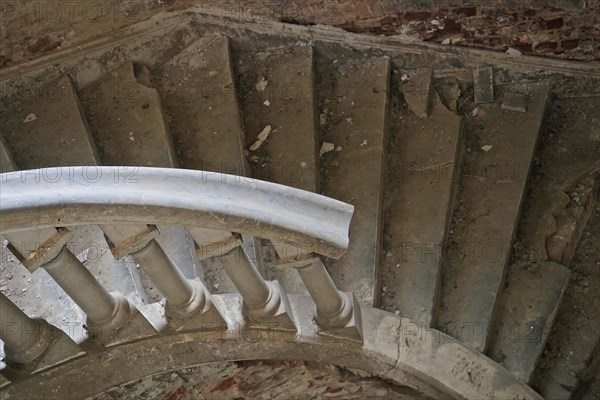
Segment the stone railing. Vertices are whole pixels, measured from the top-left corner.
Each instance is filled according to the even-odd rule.
[[[31,318],[4,295],[0,295],[0,333],[7,365],[0,376],[0,398],[9,397],[83,398],[151,374],[219,360],[264,359],[306,359],[359,368],[440,398],[449,394],[459,398],[479,398],[538,398],[535,392],[485,356],[436,331],[423,328],[397,316],[356,302],[353,295],[338,290],[319,257],[340,258],[348,246],[348,233],[353,206],[315,194],[275,184],[225,175],[175,169],[137,168],[134,176],[121,176],[116,167],[67,167],[54,169],[50,175],[44,170],[11,172],[0,175],[0,232],[9,242],[10,249],[31,272],[42,267],[86,314],[87,340],[78,344],[61,330],[40,319]],[[68,248],[71,226],[100,225],[115,257],[133,256],[164,298],[164,316],[153,320],[136,309],[125,297],[104,287]],[[212,256],[221,257],[223,267],[239,293],[212,295],[201,281],[186,278],[156,240],[161,225],[180,225],[204,234],[191,236],[209,238],[195,246],[201,253],[210,247]],[[242,233],[287,244],[299,255],[291,268],[296,268],[310,296],[286,294],[277,281],[265,281],[241,246]]]

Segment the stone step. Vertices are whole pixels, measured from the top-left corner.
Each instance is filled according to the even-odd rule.
[[[226,37],[219,35],[208,35],[193,43],[160,68],[159,75],[160,84],[159,89],[176,150],[182,167],[219,173],[243,176],[247,174],[247,168],[244,161],[244,136],[237,99],[235,82],[232,70],[229,41]]]
[[[149,71],[143,66],[127,62],[97,81],[85,87],[80,91],[82,104],[97,146],[103,165],[119,166],[128,165],[133,166],[176,167],[177,163],[169,132],[163,117],[162,105],[157,91],[150,86]]]
[[[438,324],[439,329],[484,353],[488,343],[488,331],[509,258],[532,161],[538,138],[549,92],[549,85],[543,84],[519,84],[504,88],[502,100],[503,107],[497,103],[485,107],[481,106],[478,115],[466,122],[466,151],[461,168],[461,176],[457,203],[450,232],[447,256],[444,263],[440,315]],[[526,107],[525,112],[505,109],[510,101]]]
[[[152,87],[152,77],[149,70],[144,66],[128,62],[81,89],[81,103],[89,122],[90,128],[98,148],[101,163],[105,165],[120,166],[115,171],[115,178],[135,181],[136,166],[169,167],[178,167],[169,131],[163,116],[162,106],[158,91]],[[179,227],[167,235],[160,235],[161,247],[168,251],[168,255],[187,277],[192,278],[196,263],[184,227]],[[131,225],[129,226],[101,226],[105,234],[116,244],[126,241],[133,236],[141,234],[148,230],[147,225]],[[147,298],[152,299],[158,296],[152,285],[144,284]],[[149,283],[143,272],[139,270],[141,277],[134,280]],[[168,227],[159,227],[159,231],[172,229]],[[138,269],[128,268],[132,272]]]
[[[342,291],[353,292],[359,301],[370,304],[377,303],[379,287],[379,263],[381,249],[383,184],[385,180],[385,171],[387,139],[387,122],[389,103],[390,60],[384,57],[366,60],[319,60],[320,80],[318,84],[321,110],[321,170],[322,194],[355,205],[355,211],[350,228],[350,247],[340,261],[324,260],[334,281]]]
[[[82,112],[77,95],[69,78],[66,76],[48,85],[38,92],[39,94],[25,99],[4,114],[0,122],[0,127],[7,145],[11,149],[13,158],[19,169],[31,169],[52,167],[56,166],[97,165],[98,158],[85,117]],[[47,180],[56,178],[49,169]]]
[[[581,383],[589,379],[593,371],[594,362],[600,354],[600,316],[598,298],[600,291],[600,248],[597,244],[600,236],[600,202],[597,201],[593,208],[592,217],[583,232],[582,238],[569,267],[571,271],[571,278],[560,307],[544,353],[541,358],[532,383],[544,398],[551,400],[578,398],[573,396]]]
[[[498,305],[490,338],[490,343],[488,354],[491,358],[500,363],[523,382],[530,383],[531,379],[550,333],[561,301],[569,280],[570,273],[569,269],[559,264],[551,262],[542,262],[537,264],[527,265],[510,265],[507,272],[506,285],[498,300]]]
[[[313,192],[318,191],[318,136],[316,122],[316,112],[313,69],[313,50],[311,46],[297,46],[280,50],[252,51],[239,56],[238,71],[241,77],[240,98],[243,111],[246,134],[246,147],[249,154],[249,163],[253,177]],[[278,266],[273,262],[264,261],[266,277],[270,279],[278,279],[284,289],[289,293],[306,293],[306,289],[298,274],[293,268]],[[282,248],[282,244],[275,242],[273,248],[266,251],[275,251],[280,260],[288,258],[276,250]],[[288,246],[290,253],[299,253]]]
[[[385,255],[382,261],[382,283],[381,304],[383,308],[430,327],[435,324],[441,270],[455,194],[463,144],[461,119],[444,106],[435,92],[430,92],[432,74],[430,68],[428,73],[403,71],[408,78],[402,90],[411,110],[414,104],[418,104],[424,119],[410,112],[398,113],[394,118],[388,168],[388,180],[386,184],[384,241]],[[409,101],[414,97],[425,98],[430,96],[434,99],[427,101]],[[428,118],[425,109],[430,110]]]

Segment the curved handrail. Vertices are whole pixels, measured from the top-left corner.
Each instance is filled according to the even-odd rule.
[[[348,204],[306,191],[244,177],[201,171],[140,167],[59,167],[0,174],[0,234],[49,227],[65,227],[89,224],[167,224],[202,227],[235,232],[282,241],[338,260],[348,247],[348,231],[354,208]]]

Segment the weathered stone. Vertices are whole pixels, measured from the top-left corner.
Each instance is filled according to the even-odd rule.
[[[385,202],[386,216],[384,234],[386,256],[382,260],[383,265],[382,286],[387,288],[381,295],[381,303],[384,309],[393,312],[397,310],[402,316],[422,323],[428,327],[435,323],[441,268],[457,184],[462,144],[462,119],[446,109],[435,93],[430,118],[422,119],[412,116],[404,117],[394,129],[396,148],[392,145]]]
[[[268,87],[260,93],[254,89],[252,79],[246,79],[246,85],[242,84],[241,104],[244,112],[246,133],[246,147],[257,141],[265,142],[255,154],[260,158],[255,162],[250,163],[253,177],[317,193],[319,184],[319,169],[317,119],[314,85],[313,66],[313,46],[295,46],[288,49],[271,51],[262,53],[250,52],[241,55],[241,71],[249,77],[260,76],[269,82]],[[277,279],[288,293],[307,293],[294,268],[274,268],[268,263],[265,267],[267,279]],[[280,243],[272,243],[279,259],[287,255],[279,252],[282,248],[293,251],[290,246]],[[266,126],[272,126],[272,131],[266,141],[258,134]]]
[[[598,193],[600,189],[600,174],[592,174],[582,179],[576,187],[568,194],[570,201],[562,210],[559,208],[555,210],[556,231],[546,237],[546,250],[548,255],[548,259],[568,266],[570,263],[576,250],[585,227],[590,219],[593,207],[598,197]]]
[[[431,68],[421,68],[423,69],[411,70],[402,70],[401,72],[407,76],[407,79],[402,81],[402,92],[409,107],[419,118],[426,118],[429,114],[431,109],[434,90],[432,89],[433,71]]]
[[[477,350],[485,351],[488,341],[488,330],[510,254],[522,203],[530,171],[531,162],[538,139],[549,91],[548,84],[522,84],[510,89],[531,95],[527,113],[502,110],[499,106],[487,108],[467,130],[467,141],[490,144],[494,147],[488,152],[472,150],[466,154],[460,181],[459,201],[451,229],[448,252],[444,264],[439,329],[459,338]]]
[[[48,85],[39,92],[44,94],[24,99],[22,103],[11,111],[3,115],[0,125],[5,140],[12,150],[12,156],[17,166],[21,169],[47,168],[45,179],[57,179],[51,167],[64,166],[97,165],[98,158],[85,117],[79,103],[78,97],[69,78],[66,76]],[[35,113],[37,119],[23,125],[23,120],[28,113]],[[90,170],[90,176],[94,177],[94,172]]]
[[[473,70],[474,94],[474,99],[476,104],[493,103],[494,101],[494,88],[493,67],[486,67]]]
[[[499,299],[490,340],[489,355],[505,367],[525,383],[530,382],[539,358],[543,351],[569,280],[570,272],[565,266],[551,262],[544,262],[528,266],[511,265],[508,269],[507,278],[507,285]]]
[[[0,173],[4,173],[11,172],[16,170],[16,165],[13,160],[9,150],[5,144],[1,135],[0,137]]]
[[[350,230],[350,248],[339,261],[326,261],[330,274],[340,290],[354,293],[359,302],[376,303],[379,286],[379,270],[381,246],[383,182],[385,177],[385,148],[387,144],[387,120],[389,100],[390,61],[386,58],[376,58],[368,61],[357,61],[346,66],[336,64],[336,68],[345,68],[344,74],[337,70],[334,77],[337,81],[333,91],[325,94],[330,103],[335,120],[325,129],[323,137],[332,142],[342,144],[342,151],[325,154],[321,160],[322,166],[323,194],[354,205],[355,211]],[[349,124],[346,118],[352,118],[352,125]]]
[[[182,167],[224,174],[244,176],[247,169],[243,155],[244,137],[237,99],[236,86],[231,65],[229,43],[226,37],[217,34],[204,36],[189,46],[160,68],[160,91],[177,151]],[[264,129],[266,125],[262,125],[257,133]]]
[[[2,375],[0,375],[0,389],[10,384],[10,382],[7,378]]]
[[[108,165],[123,166],[128,165],[135,166],[174,167],[177,163],[169,131],[163,117],[161,101],[156,90],[142,83],[149,79],[143,77],[148,73],[145,67],[127,62],[97,81],[83,88],[81,101],[86,113],[103,164]],[[123,171],[123,177],[136,173],[134,169],[130,171]]]
[[[525,94],[512,92],[504,92],[501,108],[506,110],[520,112],[527,112],[527,97]]]

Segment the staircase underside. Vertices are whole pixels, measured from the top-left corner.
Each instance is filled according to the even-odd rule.
[[[61,87],[69,93],[79,88],[83,106],[70,111],[84,110],[91,127],[68,125],[70,129],[95,132],[98,151],[81,146],[71,154],[86,165],[134,165],[189,168],[206,171],[209,183],[220,173],[249,176],[318,193],[356,206],[350,229],[350,248],[334,221],[321,232],[320,218],[327,219],[328,204],[270,203],[267,195],[243,209],[256,211],[222,222],[228,213],[204,215],[193,194],[176,191],[196,175],[177,172],[169,179],[153,181],[145,193],[143,183],[128,193],[129,212],[100,201],[104,215],[86,214],[78,202],[93,194],[82,189],[72,201],[76,214],[63,212],[68,202],[52,203],[62,188],[50,185],[45,198],[29,198],[31,209],[5,214],[13,232],[30,227],[32,212],[40,228],[101,224],[108,237],[108,223],[128,222],[134,229],[156,223],[163,234],[161,245],[166,249],[183,241],[186,247],[179,263],[186,278],[206,279],[215,304],[224,312],[228,330],[209,330],[155,336],[90,353],[8,385],[0,374],[0,398],[33,398],[42,393],[59,398],[85,398],[152,375],[215,362],[249,360],[305,360],[359,369],[436,398],[539,399],[530,385],[569,280],[569,264],[593,206],[573,204],[573,193],[580,189],[592,205],[598,190],[600,164],[585,140],[572,146],[581,153],[565,172],[543,166],[540,183],[527,186],[530,169],[537,168],[535,154],[548,100],[599,97],[600,71],[596,65],[402,41],[393,37],[363,36],[321,26],[298,26],[263,20],[229,18],[191,10],[156,17],[85,44],[0,71],[1,110],[9,109],[27,95],[45,98],[44,88],[68,74]],[[259,270],[263,259],[276,259],[284,240],[336,260],[314,257],[313,262],[324,264],[340,290],[353,293],[360,302],[364,344],[318,334],[313,316],[313,305],[295,271],[270,264],[271,270],[260,270],[264,278],[277,278],[287,293],[299,331],[296,335],[263,327],[248,329],[239,298],[223,271],[228,261],[218,256],[204,259],[199,238],[216,234],[199,227],[222,231],[222,243],[231,243],[232,232],[244,234],[244,251]],[[121,90],[133,82],[144,97],[135,99],[149,114],[130,125],[117,124],[131,109],[127,106],[95,109],[98,83]],[[284,94],[248,99],[262,75],[268,83],[290,79],[300,95],[297,102],[282,101]],[[143,305],[160,298],[147,276],[141,274],[127,287],[114,288]],[[503,255],[488,260],[462,259],[460,245],[493,241]],[[16,159],[36,148],[26,168],[48,167],[43,150],[54,144],[32,141],[12,150]],[[495,87],[505,102],[485,105],[485,86],[471,70],[484,71],[493,66]],[[519,227],[520,213],[528,195],[548,198],[548,207]],[[256,195],[256,184],[249,180],[225,195],[222,207],[234,210],[238,199]],[[179,58],[209,49],[219,55],[213,65],[181,66]],[[514,341],[498,332],[523,322],[538,329],[524,334],[535,342]],[[299,180],[268,168],[273,159],[303,171]],[[527,258],[512,249],[518,230],[534,251]],[[240,141],[211,144],[206,136],[221,128]],[[145,123],[156,137],[143,143],[127,132]],[[404,75],[423,81],[423,98],[411,97]],[[188,201],[176,216],[160,203],[165,199]],[[151,308],[141,310],[155,326],[166,324],[165,318]],[[480,174],[490,165],[504,167],[491,184]],[[465,102],[460,90],[474,86],[481,103]],[[555,231],[561,217],[577,221],[571,232]],[[278,128],[256,150],[252,150],[269,123]],[[40,311],[27,299],[14,301],[31,315]],[[185,122],[203,126],[201,141],[191,135]],[[302,210],[312,221],[298,222],[286,209]],[[79,308],[64,303],[66,316],[81,320]],[[212,118],[215,110],[231,116],[224,127]],[[73,230],[83,236],[101,233],[85,226]],[[214,99],[215,103],[200,102],[193,94],[199,91]],[[176,86],[190,79],[189,92],[180,96]],[[343,226],[351,210],[331,218]],[[247,81],[231,82],[253,71],[260,74]],[[435,138],[415,136],[418,130],[436,132]],[[411,212],[415,204],[430,208],[436,212]],[[398,239],[418,245],[410,250],[398,245]],[[219,87],[199,85],[206,75]],[[560,144],[544,143],[545,148],[559,153]],[[265,216],[275,210],[281,218],[266,222]],[[300,147],[307,156],[301,159],[290,154]],[[529,102],[522,111],[518,100],[523,93]],[[51,310],[41,312],[55,321],[61,317]],[[169,126],[181,135],[167,141]],[[430,231],[419,226],[426,219],[435,225]],[[61,290],[43,294],[50,299],[63,295]],[[475,331],[465,333],[464,327],[476,323]],[[120,267],[136,269],[124,258]],[[181,229],[194,219],[196,229]],[[165,195],[153,190],[158,181]],[[444,176],[431,179],[431,169]],[[295,140],[281,139],[282,130]],[[146,90],[159,81],[160,90]],[[513,293],[531,290],[519,299]],[[547,220],[558,209],[564,213]],[[285,187],[277,195],[286,198]],[[261,64],[280,66],[261,69]],[[335,144],[324,152],[322,145]]]

